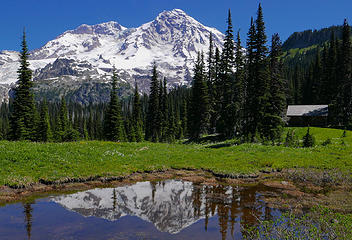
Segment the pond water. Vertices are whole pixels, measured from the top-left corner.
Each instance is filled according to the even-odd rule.
[[[263,200],[263,195],[271,192],[263,186],[241,187],[236,187],[220,185],[212,186],[200,185],[185,181],[168,180],[160,182],[139,182],[135,184],[121,187],[96,189],[71,194],[54,196],[32,201],[7,205],[0,208],[0,239],[127,239],[203,239],[242,239],[242,224],[254,225],[258,223],[258,219],[271,219],[281,216],[280,211],[269,207]]]

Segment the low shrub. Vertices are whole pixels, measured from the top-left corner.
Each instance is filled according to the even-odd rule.
[[[330,138],[326,139],[322,144],[322,146],[326,146],[332,144],[332,142]]]
[[[310,135],[310,130],[308,127],[306,135],[303,138],[303,147],[307,148],[312,147],[316,146],[315,145],[315,139],[313,135],[311,133]]]

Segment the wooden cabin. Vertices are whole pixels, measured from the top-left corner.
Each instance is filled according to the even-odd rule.
[[[328,118],[329,112],[328,105],[289,105],[287,111],[286,118],[287,116],[287,122],[289,126],[313,126],[322,127],[327,126],[328,122]]]

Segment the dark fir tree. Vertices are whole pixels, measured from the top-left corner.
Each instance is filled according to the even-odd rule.
[[[64,97],[62,97],[58,115],[55,133],[55,140],[61,142],[77,141],[80,137],[79,136],[79,132],[73,128],[72,124],[72,120],[69,119],[69,115],[66,101]]]
[[[321,104],[321,92],[320,92],[322,80],[323,71],[321,58],[320,51],[319,47],[318,47],[316,55],[316,57],[313,70],[313,79],[311,92],[312,98],[312,103],[310,104]]]
[[[336,41],[334,31],[333,31],[331,35],[331,37],[329,45],[327,68],[327,82],[325,86],[325,91],[327,94],[327,103],[329,103],[330,104],[337,93],[337,89],[338,85],[337,80],[337,52]]]
[[[246,94],[245,75],[245,62],[240,36],[240,32],[238,31],[237,35],[237,39],[235,49],[235,63],[234,65],[236,70],[235,74],[234,93],[234,100],[233,98],[234,106],[234,114],[235,118],[233,120],[235,125],[235,132],[240,133],[244,130],[242,130],[244,122],[244,107]]]
[[[22,49],[20,55],[20,66],[17,72],[18,74],[18,78],[17,85],[14,89],[13,109],[11,117],[10,125],[11,129],[11,140],[36,140],[36,132],[35,134],[36,126],[36,111],[33,92],[32,91],[33,85],[32,76],[32,72],[29,68],[29,64],[28,59],[29,54],[26,41],[26,35],[24,31],[22,42]]]
[[[147,113],[146,120],[145,139],[150,141],[157,142],[160,140],[160,118],[161,112],[160,114],[159,93],[159,84],[157,70],[156,65],[154,62],[151,81],[150,88],[150,92],[148,104],[148,109]]]
[[[108,107],[106,111],[104,122],[104,133],[106,139],[110,141],[121,141],[124,139],[123,130],[123,123],[121,113],[121,106],[118,99],[117,90],[117,82],[118,80],[116,71],[114,70],[111,84],[112,88],[110,94],[110,101]]]
[[[210,101],[209,110],[210,114],[209,133],[214,133],[216,129],[216,121],[215,121],[217,113],[216,112],[216,87],[215,80],[216,76],[215,69],[215,61],[214,50],[213,35],[214,34],[210,33],[209,38],[209,46],[207,64],[208,64],[207,69],[207,81],[209,97],[209,103]]]
[[[322,73],[320,87],[319,85],[320,104],[329,104],[329,93],[330,91],[328,86],[329,82],[328,61],[328,44],[324,44],[323,48],[322,59]]]
[[[226,74],[231,74],[233,73],[234,55],[234,51],[235,47],[234,42],[233,28],[231,15],[231,11],[229,9],[227,23],[228,24],[227,29],[225,35],[223,53],[222,51],[221,62],[221,71]]]
[[[187,104],[187,100],[185,99],[183,99],[182,108],[181,117],[180,115],[181,119],[181,125],[182,133],[180,137],[181,140],[183,137],[187,137],[188,135],[188,129],[187,125],[188,121]]]
[[[312,104],[313,100],[312,91],[314,79],[314,63],[310,64],[309,68],[306,74],[305,75],[306,80],[304,84],[303,97],[303,104]]]
[[[160,86],[159,90],[160,98],[160,113],[161,137],[162,135],[161,139],[162,141],[166,141],[168,140],[168,136],[169,130],[168,132],[169,120],[169,115],[168,98],[167,85],[167,81],[165,77],[163,82],[160,81]]]
[[[189,108],[190,109],[189,116],[189,135],[191,140],[196,140],[200,138],[202,134],[206,133],[208,125],[209,119],[209,99],[206,80],[204,68],[204,62],[203,55],[198,53],[197,61],[195,65],[193,82],[192,89],[192,95]]]
[[[255,55],[255,44],[256,30],[253,18],[251,18],[250,28],[247,34],[247,52],[246,75],[246,93],[244,113],[245,119],[244,131],[245,135],[249,138],[256,129],[254,122],[255,108],[256,103],[255,100],[256,87],[255,78],[255,67],[254,63]]]
[[[270,77],[269,68],[269,63],[267,55],[268,53],[268,49],[266,45],[267,39],[265,32],[265,27],[262,9],[261,5],[259,4],[255,25],[252,19],[251,24],[248,34],[247,47],[247,91],[246,114],[246,126],[245,131],[250,140],[255,140],[255,137],[260,133],[261,137],[266,137],[264,133],[264,127],[265,123],[261,122],[265,119],[265,115],[268,114],[267,109],[270,105],[269,100],[270,96],[269,81]]]
[[[9,104],[3,102],[0,106],[0,139],[7,139],[9,138],[8,133],[9,135]]]
[[[171,105],[169,110],[168,113],[168,121],[166,137],[165,141],[169,142],[170,143],[174,142],[176,138],[177,127],[175,114],[174,110],[174,106]]]
[[[59,112],[57,120],[56,129],[56,137],[57,141],[63,141],[63,139],[65,132],[67,132],[69,128],[69,124],[68,112],[65,98],[63,97],[62,96],[61,100]]]
[[[224,46],[221,58],[220,78],[221,88],[220,87],[221,95],[221,102],[220,117],[218,121],[217,128],[218,132],[222,134],[226,137],[233,137],[235,130],[235,122],[234,122],[236,111],[235,113],[234,98],[234,69],[234,53],[235,47],[234,42],[233,29],[231,15],[231,11],[229,10],[227,23],[228,23],[226,34],[225,32]]]
[[[52,140],[52,134],[49,116],[48,107],[46,100],[44,99],[45,100],[41,103],[40,110],[40,118],[39,120],[37,132],[38,136],[38,140],[42,142],[47,142]]]
[[[143,129],[142,110],[141,105],[137,82],[135,85],[135,88],[133,100],[132,119],[133,124],[135,131],[135,137],[137,142],[139,142],[143,140]]]
[[[351,38],[350,27],[346,19],[345,19],[343,27],[343,31],[341,51],[341,77],[339,80],[339,88],[338,99],[337,103],[341,106],[339,106],[340,114],[343,126],[348,127],[352,127],[352,71]]]
[[[209,127],[210,133],[216,132],[217,122],[219,119],[220,111],[221,107],[222,91],[221,85],[222,86],[220,77],[221,61],[220,50],[217,48],[215,48],[215,53],[213,65],[214,67],[214,77],[212,86],[211,93],[213,97],[210,96],[210,104],[213,105],[209,107],[211,107],[210,114],[211,112],[210,118],[210,122]]]
[[[265,122],[266,126],[265,127],[267,139],[273,141],[281,137],[284,124],[283,120],[284,112],[286,108],[285,89],[284,81],[282,75],[282,64],[279,59],[282,54],[281,49],[282,44],[280,38],[278,34],[274,34],[272,37],[272,40],[270,56],[270,91],[269,106],[266,117]]]
[[[268,49],[266,45],[267,39],[265,32],[265,27],[263,13],[262,8],[260,3],[259,5],[257,15],[256,23],[255,46],[254,71],[254,79],[256,89],[254,97],[256,103],[253,107],[254,120],[252,126],[252,137],[258,130],[262,138],[266,138],[266,123],[263,123],[269,113],[268,109],[270,105],[269,100],[270,96],[269,81],[270,77],[267,54],[268,54]]]

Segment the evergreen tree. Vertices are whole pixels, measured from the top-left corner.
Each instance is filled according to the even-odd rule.
[[[232,20],[231,16],[231,12],[229,9],[228,14],[228,16],[227,23],[228,24],[227,29],[225,35],[223,53],[222,51],[221,66],[221,71],[225,74],[231,74],[233,73],[234,55],[234,48],[235,50],[233,31]]]
[[[11,117],[10,125],[11,129],[11,140],[36,140],[36,110],[34,100],[34,96],[32,91],[33,85],[32,76],[32,72],[29,68],[29,64],[28,60],[29,52],[27,46],[26,39],[26,35],[24,31],[22,42],[22,49],[20,55],[20,66],[17,72],[18,74],[18,78],[17,85],[14,89],[13,110]]]
[[[300,64],[296,64],[294,71],[293,78],[293,90],[292,88],[293,94],[292,92],[294,104],[296,104],[297,105],[302,103],[302,80],[303,82],[302,75],[302,71],[299,65]]]
[[[303,138],[303,147],[307,147],[306,148],[310,147],[314,147],[315,145],[315,139],[313,135],[311,133],[310,135],[310,130],[308,127],[306,135]]]
[[[242,50],[240,35],[240,33],[238,30],[237,36],[237,40],[235,50],[235,67],[236,71],[235,73],[234,96],[234,105],[235,117],[233,121],[235,125],[235,131],[239,133],[243,130],[244,118],[244,107],[246,94],[245,73],[245,63],[244,56]]]
[[[65,98],[63,97],[62,97],[58,116],[56,128],[55,137],[56,141],[62,142],[71,141],[77,141],[79,138],[79,132],[72,127],[72,121],[70,121],[68,115],[69,115]]]
[[[89,109],[89,115],[87,123],[87,128],[89,139],[90,140],[97,139],[95,134],[94,127],[93,125],[97,124],[93,121],[93,115],[91,107]]]
[[[268,107],[265,123],[266,124],[265,129],[266,130],[265,134],[269,140],[273,141],[281,137],[284,124],[283,122],[284,112],[286,108],[285,90],[284,81],[282,75],[282,65],[279,59],[281,55],[281,48],[282,44],[280,38],[278,34],[274,34],[272,37],[272,41],[270,57],[270,90],[269,109]]]
[[[306,74],[306,80],[303,93],[303,104],[312,104],[313,102],[312,90],[313,86],[314,78],[314,64],[312,63],[309,68]]]
[[[329,82],[328,62],[328,45],[326,44],[325,43],[323,47],[322,62],[322,74],[319,92],[320,98],[320,104],[328,104],[329,102],[329,93],[330,91],[328,86]]]
[[[254,115],[256,114],[255,109],[257,103],[255,101],[256,86],[255,79],[255,67],[254,63],[255,55],[255,44],[256,30],[253,18],[251,18],[250,28],[247,34],[247,62],[246,66],[247,68],[246,81],[245,86],[246,84],[245,113],[244,111],[245,118],[244,133],[248,138],[256,130],[256,126],[254,123]]]
[[[117,74],[115,70],[114,69],[111,85],[112,83],[112,88],[110,94],[110,101],[105,115],[104,124],[104,129],[105,137],[107,140],[114,141],[121,141],[124,139],[123,130],[124,132],[121,111],[121,106],[118,99],[117,90]]]
[[[58,131],[59,131],[63,132],[60,134],[62,134],[67,131],[69,127],[69,123],[68,112],[65,98],[63,97],[62,96],[60,107],[59,114],[57,122]]]
[[[170,109],[170,111],[168,113],[168,124],[167,128],[166,141],[170,143],[174,142],[176,137],[176,120],[175,115],[174,108],[171,104]]]
[[[251,45],[251,51],[252,57],[249,70],[249,80],[250,92],[246,95],[251,98],[249,108],[249,116],[248,123],[249,133],[251,136],[252,140],[254,140],[254,136],[257,135],[258,130],[261,137],[265,137],[265,127],[266,123],[262,122],[265,118],[268,113],[270,95],[269,82],[270,76],[268,58],[267,59],[268,49],[266,46],[267,38],[265,32],[265,27],[262,9],[261,5],[259,4],[257,15],[257,18],[255,22],[255,33],[253,37],[253,25],[250,29],[249,42]]]
[[[48,107],[45,98],[44,100],[41,104],[40,111],[40,118],[38,126],[37,135],[38,133],[38,140],[42,142],[46,142],[51,141],[53,136],[52,135],[51,127],[49,119]]]
[[[9,108],[9,104],[3,102],[0,107],[0,131],[1,139],[8,139],[9,127]]]
[[[150,88],[150,92],[148,104],[148,109],[146,119],[146,131],[145,138],[150,141],[157,142],[159,141],[161,136],[160,129],[160,118],[161,112],[160,114],[159,93],[159,84],[157,70],[155,62],[153,66],[153,67],[151,83]]]
[[[322,79],[323,71],[321,59],[320,50],[318,46],[315,62],[314,65],[313,73],[312,92],[312,104],[320,104],[321,100],[320,99],[320,92]]]
[[[90,139],[88,130],[87,126],[87,122],[86,119],[84,119],[83,124],[83,138],[86,142],[87,141]]]
[[[337,103],[340,105],[339,110],[343,126],[348,127],[352,127],[352,69],[351,38],[350,27],[346,19],[345,19],[343,27],[343,31],[341,51],[341,77],[339,80],[339,90]]]
[[[190,113],[189,124],[189,135],[192,140],[196,140],[200,138],[202,134],[206,133],[208,125],[209,117],[209,99],[206,81],[205,79],[203,55],[198,52],[198,58],[195,67],[194,71],[194,75],[192,89],[192,96],[190,104],[190,110],[189,115]]]
[[[212,86],[211,93],[213,97],[210,96],[210,103],[212,106],[210,109],[210,120],[209,129],[210,133],[212,133],[216,131],[216,129],[220,115],[221,106],[222,92],[222,84],[220,76],[221,65],[221,61],[220,50],[217,48],[215,48],[215,53],[213,65],[214,67],[214,77]]]
[[[337,80],[337,49],[334,31],[333,31],[331,35],[331,37],[329,47],[327,63],[327,82],[325,86],[325,92],[328,94],[327,99],[327,103],[331,103],[334,97],[336,96],[337,92],[338,85]]]
[[[215,83],[216,75],[216,65],[214,51],[213,35],[214,34],[210,33],[209,40],[209,46],[207,64],[208,62],[207,73],[207,81],[209,97],[209,102],[210,102],[209,106],[210,118],[209,127],[208,131],[211,133],[214,133],[216,129],[216,117],[217,113],[216,108],[216,87]]]
[[[234,70],[234,52],[235,48],[233,36],[233,29],[231,16],[231,12],[229,9],[227,24],[228,22],[228,27],[225,34],[224,47],[221,58],[220,80],[221,82],[221,105],[220,118],[217,125],[217,130],[227,138],[233,137],[235,132],[235,120],[236,111],[234,103],[234,86],[235,78],[233,70]]]
[[[182,133],[183,137],[187,137],[188,135],[188,130],[187,125],[188,121],[187,116],[188,116],[187,109],[187,102],[185,98],[183,101],[182,107],[181,118],[181,125]],[[182,138],[182,136],[179,137]]]
[[[133,102],[132,117],[133,125],[135,129],[135,137],[137,142],[139,142],[143,140],[143,128],[142,115],[141,111],[142,111],[141,107],[140,96],[138,90],[138,86],[136,82],[135,86],[135,90],[134,93]]]
[[[160,89],[159,87],[160,95],[160,112],[161,120],[160,118],[161,123],[162,141],[167,141],[168,137],[169,115],[168,100],[167,85],[167,81],[165,77],[163,82],[160,81]]]

